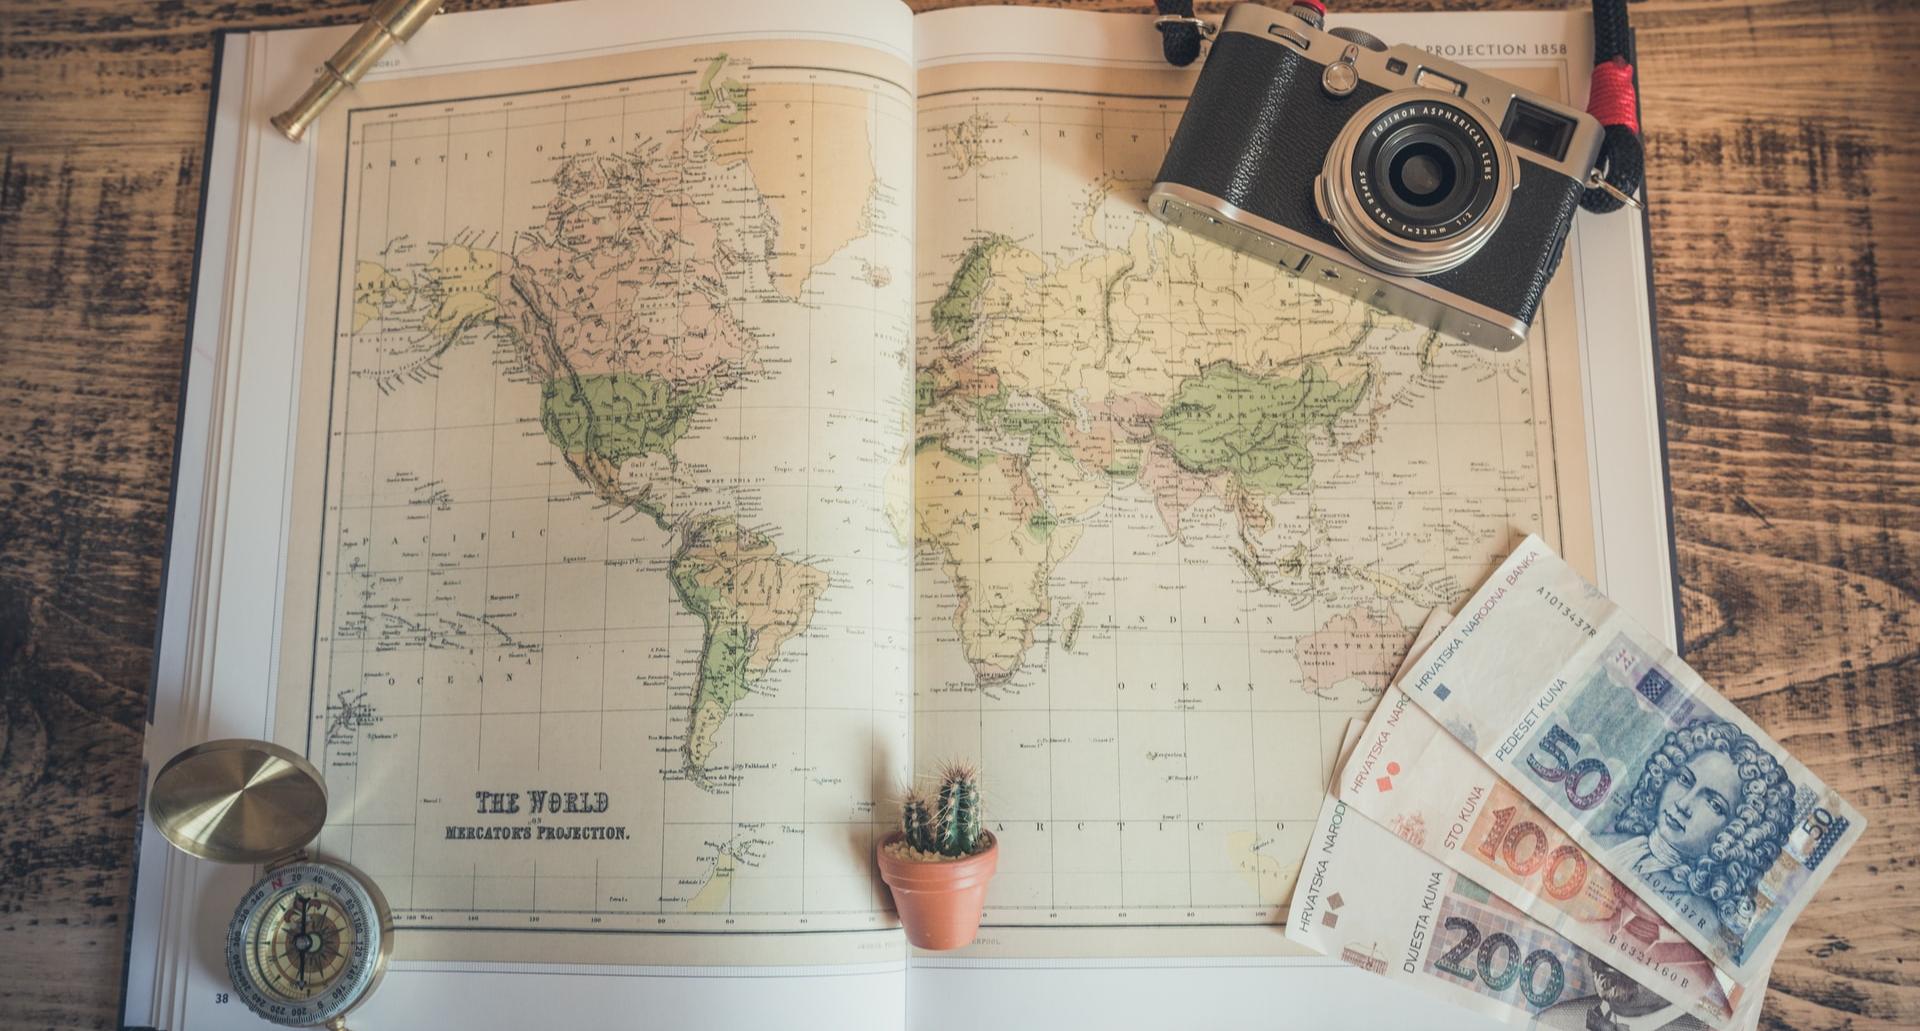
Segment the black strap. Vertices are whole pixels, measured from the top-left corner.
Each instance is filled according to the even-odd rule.
[[[1155,24],[1162,34],[1163,52],[1167,62],[1177,67],[1187,66],[1199,57],[1203,38],[1198,20],[1195,15],[1193,0],[1155,0],[1155,9],[1161,17]]]
[[[1642,140],[1634,130],[1625,125],[1608,125],[1597,166],[1602,172],[1602,178],[1623,196],[1634,196],[1642,185],[1644,173],[1644,153]],[[1592,0],[1594,31],[1594,64],[1598,66],[1619,57],[1631,67],[1634,63],[1633,39],[1626,0]],[[1610,191],[1591,186],[1582,194],[1581,205],[1589,211],[1604,214],[1621,208],[1625,203]]]

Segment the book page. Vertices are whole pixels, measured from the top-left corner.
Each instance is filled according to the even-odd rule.
[[[1470,347],[1154,221],[1143,205],[1196,73],[1165,66],[1149,19],[1004,10],[943,12],[918,18],[917,358],[915,458],[915,761],[923,776],[953,757],[979,762],[1002,859],[987,899],[987,939],[1058,952],[1021,928],[1178,926],[1215,932],[1166,938],[1174,951],[1281,951],[1250,929],[1281,922],[1345,726],[1373,706],[1428,608],[1458,602],[1529,531],[1591,566],[1594,549],[1569,261],[1561,269],[1527,346],[1503,355]],[[1565,96],[1563,60],[1501,66],[1500,72],[1538,91]],[[1082,952],[1096,936],[1059,936]]]
[[[899,956],[885,889],[872,874],[872,842],[894,822],[887,800],[908,777],[910,588],[906,544],[882,516],[911,414],[911,67],[885,47],[821,39],[728,38],[755,19],[737,3],[730,12],[678,14],[683,40],[628,53],[371,81],[314,130],[315,207],[275,734],[323,767],[332,804],[318,850],[364,869],[387,893],[402,958],[469,961],[814,963]],[[868,30],[864,9],[812,21],[822,37]],[[827,945],[793,932],[878,930],[871,949],[844,933]]]

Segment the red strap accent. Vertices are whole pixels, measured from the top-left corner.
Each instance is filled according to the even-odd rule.
[[[1628,128],[1636,135],[1640,134],[1636,97],[1633,80],[1634,68],[1621,57],[1615,57],[1594,67],[1590,81],[1590,94],[1587,110],[1604,126],[1620,125]]]

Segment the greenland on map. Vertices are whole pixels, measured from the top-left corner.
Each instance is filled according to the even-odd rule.
[[[870,857],[908,789],[948,759],[979,763],[1001,856],[985,919],[1003,926],[1261,925],[1281,918],[1345,722],[1372,707],[1426,610],[1456,602],[1528,531],[1577,556],[1590,547],[1579,407],[1549,366],[1574,340],[1557,287],[1530,346],[1501,356],[1461,346],[1152,221],[1140,206],[1180,112],[1187,72],[973,62],[923,68],[853,45],[757,40],[372,83],[317,136],[315,225],[292,503],[273,734],[323,767],[331,803],[319,847],[377,879],[403,927],[501,932],[484,958],[551,958],[552,942],[504,932],[788,932],[887,929],[894,921]],[[708,936],[676,938],[672,962],[695,961]]]

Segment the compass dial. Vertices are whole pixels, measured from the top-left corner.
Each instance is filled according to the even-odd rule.
[[[367,996],[383,970],[391,939],[391,924],[385,903],[372,883],[346,865],[319,861],[299,863],[272,871],[241,901],[230,924],[226,944],[227,968],[237,995],[256,1013],[272,1022],[292,1026],[320,1025],[341,1016]]]

